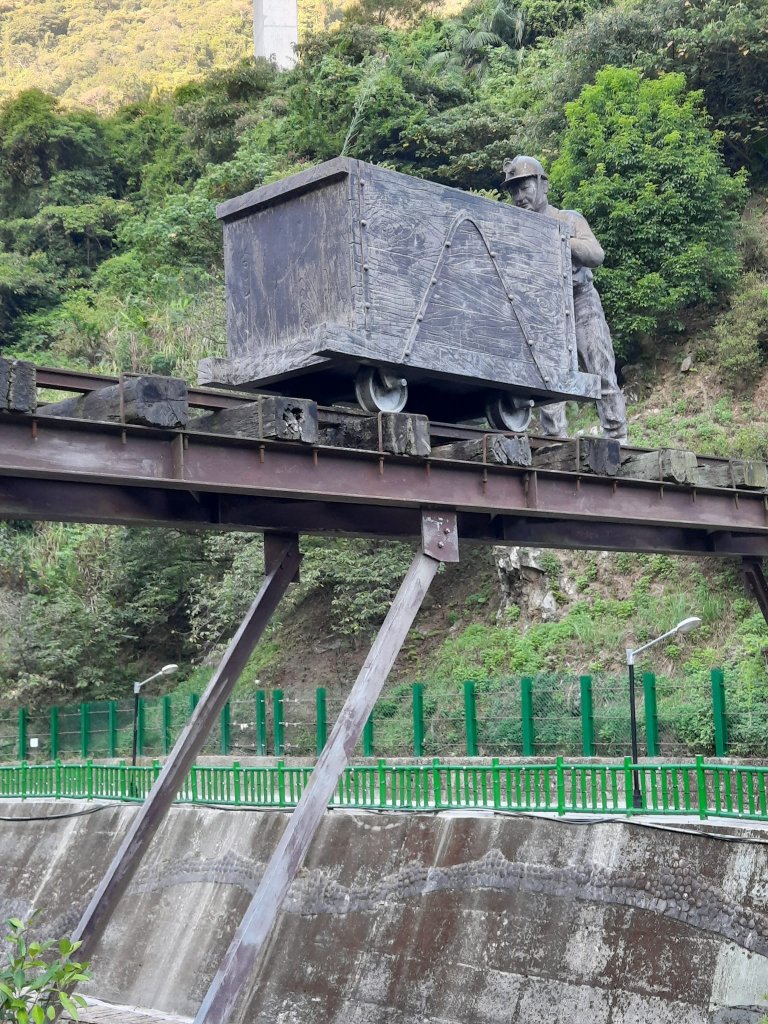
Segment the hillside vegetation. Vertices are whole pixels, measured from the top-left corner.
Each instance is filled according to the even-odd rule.
[[[0,5],[0,97],[7,97],[29,88],[41,87],[70,106],[81,105],[103,114],[127,102],[138,101],[180,85],[215,68],[226,67],[252,53],[252,3],[248,0],[212,0],[182,3],[169,0],[1,0]]]
[[[768,457],[765,367],[768,350],[768,274],[764,193],[768,171],[768,0],[519,0],[480,0],[449,18],[413,1],[353,4],[329,32],[307,35],[294,70],[280,73],[266,61],[240,60],[235,25],[205,9],[211,33],[209,62],[188,62],[182,38],[197,38],[192,6],[177,10],[178,47],[169,36],[132,102],[113,110],[110,76],[111,53],[94,29],[92,62],[80,51],[65,85],[53,7],[6,2],[1,8],[4,51],[28,62],[3,80],[9,95],[0,107],[0,347],[4,354],[101,371],[144,370],[194,377],[198,358],[225,350],[220,236],[215,203],[342,152],[500,199],[501,160],[519,151],[540,154],[550,167],[553,200],[583,210],[608,253],[598,278],[630,399],[630,436],[636,443],[675,444],[723,454]],[[0,675],[7,698],[26,702],[116,695],[158,661],[180,661],[188,687],[200,689],[215,651],[233,630],[261,574],[261,544],[255,538],[12,523],[0,525]],[[507,673],[609,671],[620,665],[621,648],[695,610],[705,619],[696,644],[666,649],[665,671],[701,681],[712,664],[726,664],[752,693],[764,694],[768,633],[731,567],[635,556],[551,555],[543,564],[558,611],[554,621],[542,622],[512,600],[502,609],[493,557],[483,551],[443,574],[394,679],[498,678]],[[303,579],[287,606],[282,626],[258,652],[243,684],[347,682],[410,557],[403,545],[307,542]],[[174,18],[161,3],[136,9],[117,1],[101,17],[130,49],[150,17]],[[573,411],[573,429],[595,429],[592,410]],[[180,78],[207,68],[215,70],[168,91]],[[10,39],[28,16],[29,40]],[[695,362],[687,377],[677,370],[687,353]],[[229,5],[230,17],[246,19],[247,9]],[[36,36],[44,9],[51,27]]]

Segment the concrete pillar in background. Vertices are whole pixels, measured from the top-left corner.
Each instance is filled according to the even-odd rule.
[[[298,21],[297,0],[254,0],[254,47],[256,56],[274,59],[280,68],[292,67],[295,62],[294,47],[298,40]]]

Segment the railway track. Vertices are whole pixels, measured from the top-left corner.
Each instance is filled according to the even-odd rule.
[[[0,418],[0,517],[263,531],[290,529],[302,533],[413,538],[420,536],[421,509],[455,509],[463,541],[551,547],[718,555],[757,559],[768,553],[768,471],[764,462],[703,457],[686,451],[620,448],[615,441],[593,438],[555,440],[494,432],[477,425],[436,424],[407,413],[368,415],[344,409],[318,407],[308,400],[190,387],[173,378],[128,375],[118,378],[0,361],[0,379],[10,380]],[[44,403],[52,391],[75,396]]]

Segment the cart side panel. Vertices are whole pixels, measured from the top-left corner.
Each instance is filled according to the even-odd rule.
[[[563,277],[569,244],[558,221],[379,168],[366,166],[363,205],[363,254],[369,309],[366,322],[372,355],[389,362],[446,368],[470,378],[511,380],[531,387],[557,390],[558,381],[572,380],[576,365],[575,337],[569,308],[570,271]]]
[[[249,210],[224,223],[224,253],[227,288],[228,354],[231,359],[266,359],[275,368],[279,362],[288,371],[309,361],[314,362],[311,339],[318,325],[327,322],[350,327],[356,323],[354,308],[360,286],[353,283],[350,182],[347,176],[333,178],[300,195]]]

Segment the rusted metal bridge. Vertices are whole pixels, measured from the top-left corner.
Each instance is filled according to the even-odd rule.
[[[441,508],[457,512],[459,535],[468,542],[759,558],[768,555],[768,484],[763,463],[623,448],[621,457],[645,468],[626,476],[616,456],[611,464],[611,443],[588,438],[559,442],[531,439],[532,457],[502,464],[487,428],[420,422],[423,418],[397,414],[367,417],[355,412],[320,408],[313,442],[288,440],[276,430],[243,434],[211,432],[190,419],[185,426],[163,427],[51,414],[52,405],[0,417],[0,513],[1,517],[119,524],[410,538],[420,537],[422,508]],[[117,378],[38,368],[37,386],[88,394],[120,383]],[[233,410],[258,400],[255,396],[202,389],[188,389],[191,410]],[[416,421],[424,430],[414,443],[387,443],[380,423]],[[357,427],[356,437],[337,440],[340,428]],[[373,424],[366,441],[359,424]]]
[[[303,400],[192,389],[175,379],[128,376],[113,379],[0,361],[0,517],[265,532],[265,581],[81,920],[75,935],[90,946],[97,940],[286,589],[298,575],[300,533],[406,538],[420,541],[414,559],[319,760],[196,1018],[196,1024],[225,1024],[235,1012],[285,897],[440,562],[459,561],[458,541],[718,556],[738,558],[767,619],[768,591],[760,560],[768,553],[768,470],[763,462],[704,458],[690,452],[620,448],[617,442],[586,438],[559,442],[491,432],[481,426],[445,425],[400,412],[368,416]],[[40,387],[76,393],[77,397],[41,405],[36,391]]]

